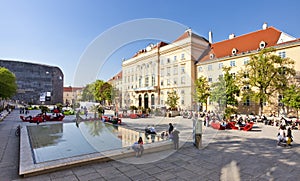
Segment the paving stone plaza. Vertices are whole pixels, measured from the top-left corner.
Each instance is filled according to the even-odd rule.
[[[202,148],[198,149],[193,145],[192,130],[193,123],[191,119],[184,119],[180,117],[172,118],[157,117],[153,118],[135,119],[123,119],[123,122],[129,127],[142,130],[148,125],[155,125],[157,132],[161,132],[167,129],[170,122],[180,131],[180,146],[179,150],[167,150],[149,154],[144,154],[141,158],[132,157],[109,161],[105,162],[93,163],[35,176],[24,178],[18,175],[19,163],[19,138],[15,136],[15,129],[20,124],[33,124],[31,123],[22,123],[19,118],[19,113],[16,109],[4,119],[0,124],[0,180],[6,181],[15,180],[43,180],[41,181],[78,180],[82,181],[89,180],[166,180],[274,180],[299,180],[300,172],[300,130],[293,130],[294,141],[292,148],[287,148],[276,145],[276,136],[278,131],[278,127],[268,126],[261,123],[256,123],[252,131],[247,132],[235,130],[227,130],[217,131],[210,128],[203,127]],[[65,118],[65,122],[72,122],[75,118],[71,116]]]

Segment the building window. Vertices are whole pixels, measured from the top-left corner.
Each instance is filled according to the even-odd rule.
[[[183,65],[181,68],[181,73],[184,74],[185,72],[185,67]]]
[[[170,76],[170,73],[171,69],[170,71],[171,67],[167,67],[167,76]]]
[[[178,74],[178,66],[174,66],[173,70],[173,74],[176,75]]]
[[[152,86],[156,85],[155,84],[155,75],[152,75]]]
[[[185,91],[183,90],[181,90],[181,94],[185,94]]]
[[[236,74],[235,73],[231,73],[232,78],[235,79],[236,78]]]
[[[232,67],[236,66],[235,61],[230,61],[230,66]]]
[[[178,79],[174,78],[174,85],[177,85],[177,80]]]
[[[174,56],[174,61],[178,60],[177,59],[177,56]]]
[[[170,58],[168,58],[167,61],[167,63],[170,63]]]
[[[250,86],[248,85],[246,85],[242,88],[245,90],[249,90],[250,88]]]
[[[181,100],[181,105],[184,105],[184,99]]]
[[[185,54],[183,52],[181,55],[181,60],[184,60],[185,58]]]
[[[249,73],[248,72],[244,72],[244,78],[249,78]]]
[[[161,64],[162,66],[164,64],[164,60],[162,58],[160,62]]]
[[[161,69],[161,76],[164,76],[164,69]]]
[[[223,74],[220,74],[219,77],[219,79],[222,79],[223,78]]]
[[[208,82],[212,82],[212,77],[208,77]]]
[[[244,65],[247,65],[249,62],[249,58],[245,58],[244,61]]]
[[[185,84],[185,77],[181,77],[181,84]]]
[[[201,72],[203,71],[203,69],[201,65],[199,68],[198,66],[198,71]]]
[[[286,73],[286,67],[279,67],[279,74],[281,75],[285,75]]]
[[[149,85],[149,77],[147,75],[145,78],[145,87],[148,87]]]
[[[245,102],[242,104],[245,106],[250,106],[250,99],[248,98],[246,98]]]
[[[161,86],[163,86],[163,79],[161,82]]]
[[[139,87],[142,87],[142,76],[140,76],[139,79]]]
[[[208,71],[212,71],[212,65],[208,65]]]
[[[219,63],[219,69],[222,69],[223,67],[223,63]]]
[[[284,51],[280,52],[277,54],[282,58],[286,58],[286,52]]]

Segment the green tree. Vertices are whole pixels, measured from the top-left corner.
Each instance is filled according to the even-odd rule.
[[[84,101],[91,101],[95,100],[94,91],[95,93],[95,84],[93,83],[91,84],[87,84],[83,90],[82,96],[81,100]]]
[[[108,83],[103,81],[104,80],[97,80],[95,83],[95,99],[98,101],[102,104],[103,102],[108,101],[109,104],[111,104],[112,100],[112,88],[111,84]]]
[[[243,97],[249,97],[260,105],[260,114],[264,113],[263,112],[264,102],[269,102],[270,98],[274,93],[283,91],[287,87],[289,79],[291,76],[295,75],[295,71],[293,67],[294,61],[288,58],[282,58],[274,54],[275,49],[271,48],[268,48],[260,50],[259,54],[251,56],[249,63],[245,66],[245,70],[239,71],[239,77],[245,77],[240,81],[244,87],[249,85],[250,89],[243,92]]]
[[[6,68],[2,67],[0,67],[0,78],[1,76],[0,83],[0,98],[7,99],[5,98],[10,98],[16,93],[17,89],[16,79],[15,75]]]
[[[175,90],[172,90],[174,91],[168,93],[168,95],[166,103],[170,108],[171,110],[175,110],[177,108],[179,97]]]
[[[291,85],[290,87],[286,89],[283,93],[283,98],[281,99],[281,103],[282,103],[286,106],[296,109],[297,113],[297,119],[298,117],[298,111],[300,108],[300,88],[295,85]]]
[[[206,109],[207,111],[207,102],[208,98],[210,95],[210,88],[207,80],[206,77],[202,76],[198,78],[195,82],[196,96],[195,94],[197,102],[201,103],[202,110],[203,108],[203,104],[205,104],[206,105]]]
[[[230,74],[231,67],[224,67],[223,69],[224,75],[220,77],[219,76],[218,82],[212,84],[211,99],[213,102],[217,102],[219,104],[220,110],[226,109],[225,110],[225,116],[227,117],[234,113],[238,104],[237,96],[238,98],[240,91],[240,90],[235,79],[234,75]],[[227,107],[230,105],[232,107]]]

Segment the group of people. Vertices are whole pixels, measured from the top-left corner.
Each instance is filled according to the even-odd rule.
[[[174,145],[174,149],[177,150],[179,149],[179,134],[180,132],[174,127],[172,123],[169,123],[169,127],[167,131],[163,131],[161,134],[161,138],[163,139],[167,138],[173,141]],[[138,141],[133,144],[132,147],[132,148],[135,152],[135,156],[137,157],[141,157],[144,151],[144,148],[143,143],[144,145],[143,139],[142,137],[139,137]],[[150,126],[148,125],[145,129],[145,135],[147,139],[149,135],[150,135],[155,137],[156,135],[157,134],[154,126]],[[152,142],[154,142],[154,138],[153,137]]]
[[[292,137],[293,138],[292,134],[291,127],[287,127],[289,128],[287,130],[285,125],[280,125],[278,134],[277,135],[277,145],[282,146],[292,146],[291,142],[293,142],[293,141]]]

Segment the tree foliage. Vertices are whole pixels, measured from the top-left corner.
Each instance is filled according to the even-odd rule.
[[[90,84],[87,84],[83,90],[82,96],[81,100],[84,101],[94,101],[95,99],[94,93],[95,87],[94,83]]]
[[[295,85],[291,85],[290,87],[286,89],[283,93],[283,97],[281,101],[285,105],[291,108],[293,108],[297,110],[297,113],[300,108],[300,88]]]
[[[238,96],[240,91],[239,88],[236,83],[235,77],[231,74],[230,73],[230,68],[225,67],[223,68],[224,74],[224,76],[218,78],[219,81],[212,84],[211,98],[213,102],[218,102],[220,106],[222,106],[226,108],[229,105],[233,106],[237,106],[238,104],[237,96]]]
[[[247,78],[241,79],[242,85],[246,86],[250,86],[250,89],[243,92],[243,97],[249,97],[260,105],[260,115],[263,111],[264,102],[269,102],[271,95],[275,92],[279,92],[284,90],[288,85],[288,81],[291,76],[295,75],[295,71],[293,67],[294,61],[288,58],[282,58],[274,54],[275,49],[270,48],[266,48],[261,50],[258,55],[251,56],[249,63],[245,66],[245,70],[239,71],[239,77],[244,77],[247,73]]]
[[[1,79],[0,80],[0,97],[5,99],[6,98],[10,98],[16,93],[17,89],[16,79],[15,75],[6,68],[2,67],[0,67],[0,75]]]
[[[103,103],[104,101],[108,101],[109,105],[111,103],[112,99],[112,88],[111,84],[108,83],[103,81],[104,80],[97,80],[95,83],[95,95],[94,93],[96,101],[100,101],[98,102]]]
[[[166,100],[166,105],[167,105],[169,106],[171,110],[175,110],[177,107],[179,98],[180,98],[174,89],[173,91],[168,93],[167,102]]]
[[[201,103],[202,106],[204,102],[205,106],[206,104],[206,111],[207,109],[207,102],[208,98],[210,95],[210,88],[207,80],[206,77],[202,76],[198,78],[195,82],[196,96],[195,94],[197,102]]]

